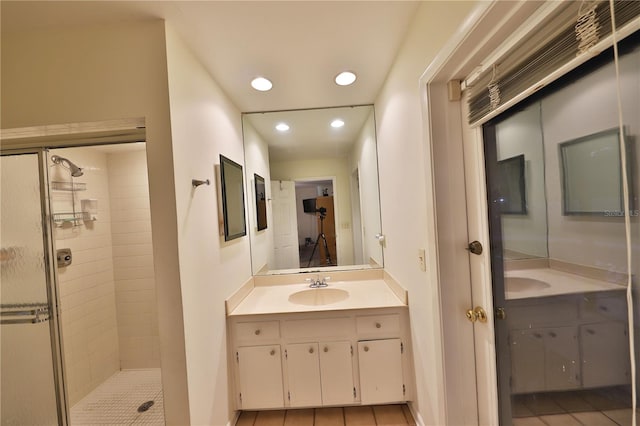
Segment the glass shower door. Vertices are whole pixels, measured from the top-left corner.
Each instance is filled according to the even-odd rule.
[[[56,334],[51,322],[50,265],[44,206],[42,176],[39,156],[43,153],[31,153],[16,155],[2,155],[0,166],[1,197],[0,202],[0,363],[0,425],[51,425],[64,424],[63,415],[59,413],[59,388],[55,373],[59,371],[53,349],[57,346],[55,338]]]

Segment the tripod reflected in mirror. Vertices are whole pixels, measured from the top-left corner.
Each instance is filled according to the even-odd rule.
[[[333,265],[329,249],[324,231],[324,221],[326,217],[327,208],[321,207],[315,210],[314,214],[319,214],[320,222],[320,231],[317,237],[312,251],[307,264],[307,267],[310,267],[316,250],[321,239],[322,240],[324,251],[326,258],[326,265],[329,266]]]

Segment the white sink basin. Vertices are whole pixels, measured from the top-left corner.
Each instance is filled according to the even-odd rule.
[[[505,282],[506,292],[516,292],[531,291],[542,290],[550,287],[550,284],[536,279],[523,277],[505,277]]]
[[[302,290],[292,294],[288,298],[289,302],[300,305],[313,306],[326,305],[336,303],[344,300],[349,297],[349,293],[345,290],[333,288],[318,288],[316,289],[310,289]]]

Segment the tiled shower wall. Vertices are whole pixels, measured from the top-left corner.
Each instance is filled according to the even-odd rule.
[[[86,148],[72,149],[52,150],[51,154],[56,154],[66,157],[84,169],[84,175],[72,180],[86,184],[86,191],[75,192],[76,210],[80,210],[80,199],[92,198],[98,200],[97,221],[79,222],[76,227],[71,223],[57,223],[53,232],[57,248],[72,248],[73,262],[70,266],[57,269],[61,304],[61,314],[67,382],[70,405],[74,404],[106,379],[119,370],[120,364],[118,332],[115,307],[114,267],[112,257],[112,241],[106,154]],[[69,191],[51,191],[52,209],[54,213],[71,211],[73,193]],[[71,182],[71,178],[68,170],[59,165],[50,164],[49,173],[51,181]]]
[[[155,282],[153,262],[146,152],[142,150],[107,155],[112,225],[114,273],[120,355],[120,364],[122,369],[160,367],[159,344]]]

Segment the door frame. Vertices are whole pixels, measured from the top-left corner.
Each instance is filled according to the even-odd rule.
[[[47,298],[50,309],[49,318],[49,323],[51,346],[52,365],[57,407],[57,418],[60,425],[65,426],[70,423],[64,364],[64,351],[59,314],[60,298],[57,282],[56,269],[57,265],[54,254],[55,248],[52,231],[53,227],[50,206],[50,198],[48,180],[48,148],[10,148],[8,149],[0,149],[0,156],[25,155],[37,155],[38,160],[41,214],[42,222],[44,263]]]
[[[419,79],[423,125],[423,144],[425,154],[425,181],[435,209],[431,225],[435,230],[436,242],[436,259],[443,344],[444,407],[446,424],[468,425],[481,424],[499,424],[498,392],[491,270],[490,246],[483,141],[480,127],[471,128],[468,124],[465,93],[460,93],[461,81],[477,69],[487,57],[503,45],[517,42],[527,32],[518,29],[542,6],[537,2],[479,2],[456,31]],[[487,322],[470,324],[465,317],[465,310],[482,306],[487,314]],[[479,257],[465,250],[468,241],[479,240],[485,249]],[[439,169],[446,169],[446,173],[438,174]],[[462,196],[453,192],[462,190]]]

